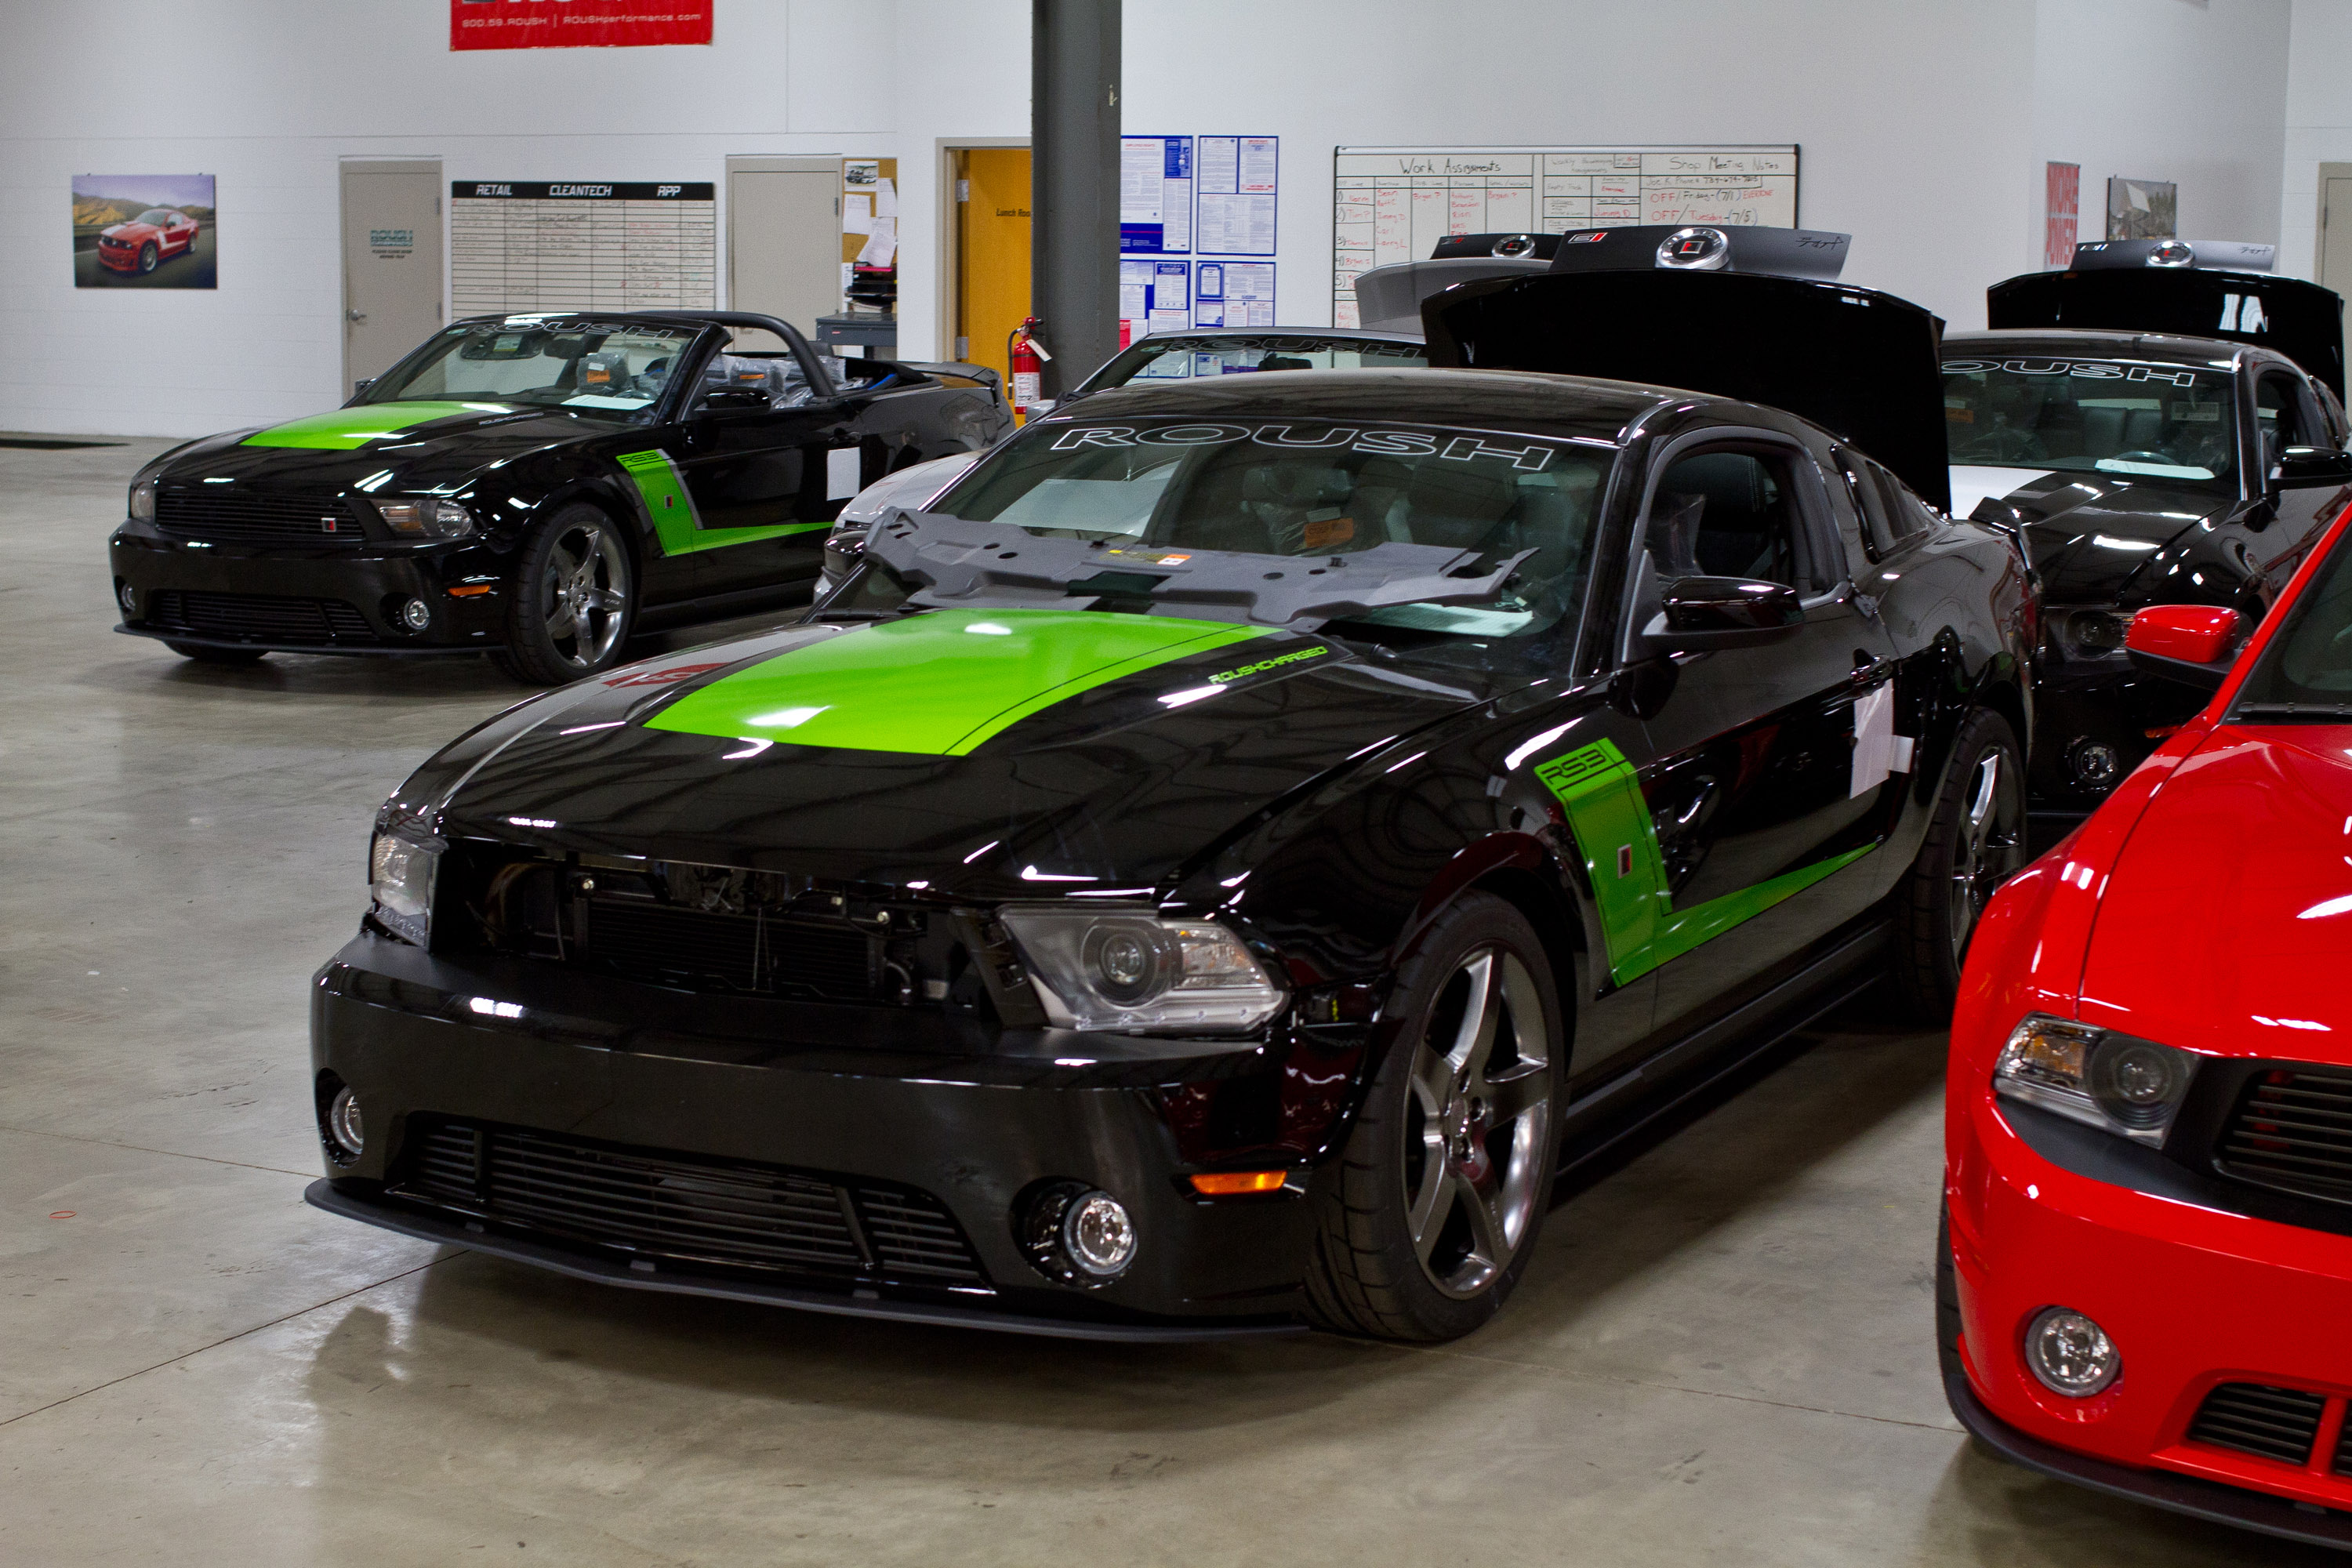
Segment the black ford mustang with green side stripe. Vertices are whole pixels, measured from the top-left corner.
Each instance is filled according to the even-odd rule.
[[[1106,391],[1029,426],[920,512],[885,512],[851,574],[801,623],[584,680],[502,712],[433,757],[385,804],[372,844],[370,910],[312,988],[312,1077],[326,1172],[308,1197],[326,1211],[599,1281],[857,1314],[1141,1340],[1327,1329],[1427,1342],[1464,1334],[1491,1316],[1524,1270],[1559,1174],[1736,1062],[1890,973],[1925,1011],[1947,1010],[1977,910],[2020,858],[2030,616],[2024,565],[2011,537],[1937,510],[1945,474],[1933,317],[1885,295],[1778,279],[1697,274],[1629,294],[1620,279],[1536,277],[1432,316],[1447,363],[1537,355],[1530,320],[1572,315],[1559,371],[1612,342],[1701,385],[1720,352],[1676,360],[1660,315],[1772,323],[1805,317],[1845,344],[1779,363],[1785,405],[1529,370],[1308,371]]]
[[[490,655],[517,678],[542,685],[574,680],[616,665],[633,631],[760,608],[805,592],[820,568],[824,534],[845,502],[866,484],[922,461],[986,448],[1013,425],[994,373],[978,366],[845,359],[816,353],[791,325],[763,315],[711,311],[530,314],[465,321],[436,334],[335,412],[195,441],[162,455],[138,474],[110,552],[122,632],[159,638],[182,656],[215,663],[247,663],[271,652]]]

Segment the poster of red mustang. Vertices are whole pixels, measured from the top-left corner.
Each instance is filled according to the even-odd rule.
[[[452,50],[568,47],[710,44],[714,0],[450,0]]]

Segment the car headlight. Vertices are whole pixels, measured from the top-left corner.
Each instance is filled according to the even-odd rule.
[[[2151,1146],[2160,1146],[2189,1090],[2199,1058],[2193,1053],[2130,1036],[2034,1013],[2019,1023],[2001,1049],[1992,1073],[1996,1095],[2024,1102]]]
[[[428,945],[435,875],[443,844],[439,841],[423,839],[397,830],[377,832],[371,845],[371,879],[372,913],[383,927],[418,946]]]
[[[2119,652],[2124,647],[2132,616],[2130,612],[2105,608],[2090,608],[2053,612],[2051,619],[2064,647],[2078,654],[2093,656]]]
[[[372,501],[379,516],[393,531],[406,537],[461,538],[475,531],[476,523],[468,510],[458,502],[446,499],[420,498],[413,500]]]
[[[153,521],[156,510],[156,481],[152,478],[141,479],[131,486],[129,493],[128,514],[131,519],[139,521]]]
[[[1063,1028],[1241,1031],[1261,1026],[1285,1005],[1286,994],[1233,932],[1214,921],[1170,920],[1126,910],[1031,907],[1001,910],[1001,921],[1018,945],[1050,1021]]]

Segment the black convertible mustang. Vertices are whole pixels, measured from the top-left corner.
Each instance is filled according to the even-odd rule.
[[[2061,826],[2090,809],[2205,700],[2174,681],[2138,679],[2122,643],[2132,614],[2147,605],[2186,603],[2231,606],[2256,624],[2352,495],[2352,459],[2344,453],[2342,300],[2302,280],[2225,268],[2250,247],[2145,240],[2085,243],[2072,271],[2021,275],[1989,290],[1990,331],[1949,334],[1942,349],[1955,510],[2020,531],[2045,603],[2032,781],[2036,814]]]
[[[708,311],[545,314],[469,320],[436,335],[335,412],[189,443],[157,458],[138,474],[110,553],[123,632],[156,637],[189,658],[242,664],[274,650],[379,654],[488,653],[516,678],[543,685],[575,679],[614,665],[633,630],[754,608],[803,588],[819,569],[825,530],[863,485],[919,462],[992,445],[1013,423],[993,372],[969,365],[910,364],[818,355],[790,325],[763,315]]]
[[[308,1195],[330,1212],[616,1284],[1101,1338],[1331,1329],[1422,1341],[1464,1334],[1492,1315],[1527,1264],[1559,1169],[1733,1059],[1891,971],[1927,1008],[1948,1007],[1959,954],[1986,895],[2018,863],[2030,621],[2023,563],[2007,534],[1945,518],[1890,468],[1794,413],[1728,397],[1548,373],[1359,369],[1105,390],[1024,430],[923,511],[881,519],[855,573],[802,624],[584,681],[495,717],[427,762],[382,809],[363,928],[315,977],[313,1079],[327,1173]],[[1850,413],[1920,487],[1945,479],[1932,317],[1887,296],[1771,277],[1630,275],[1512,280],[1430,315],[1440,363],[1644,353],[1676,380],[1780,378],[1784,403]],[[1730,321],[1755,322],[1759,363],[1723,371]]]

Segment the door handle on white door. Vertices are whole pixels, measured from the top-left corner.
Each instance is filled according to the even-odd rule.
[[[347,321],[355,323],[367,320],[365,313],[355,310],[347,309],[345,313]]]

